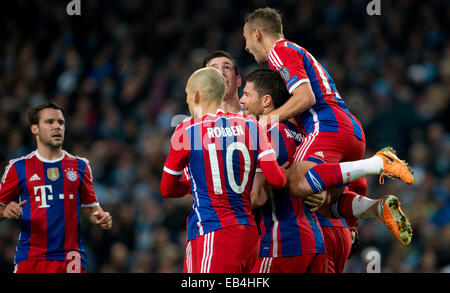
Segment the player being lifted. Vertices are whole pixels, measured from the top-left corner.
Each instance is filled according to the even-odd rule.
[[[317,193],[329,187],[348,183],[370,174],[376,174],[400,179],[408,184],[413,184],[414,180],[411,169],[397,157],[391,148],[384,148],[368,159],[362,160],[365,150],[365,136],[359,121],[350,113],[339,94],[331,77],[324,67],[305,49],[284,38],[281,17],[277,11],[271,8],[260,8],[246,15],[243,32],[246,48],[260,65],[268,63],[270,68],[282,77],[291,96],[289,100],[282,106],[269,113],[267,119],[268,124],[275,118],[284,121],[293,117],[305,129],[306,137],[297,149],[294,159],[295,163],[290,167],[288,179],[290,190],[294,196],[304,197],[312,193]],[[410,243],[412,232],[409,222],[402,212],[398,200],[394,197],[385,197],[383,206],[393,215],[383,220],[394,233],[401,243],[406,244]],[[337,257],[348,256],[351,240],[348,229],[330,228],[324,234],[326,239],[336,238],[347,239],[345,245],[339,245],[343,250],[337,253]],[[351,202],[358,196],[353,193],[342,193],[342,189],[332,191],[333,199],[343,196],[351,198],[347,202]],[[366,205],[371,207],[375,204],[367,199]],[[331,228],[335,225],[331,219]]]
[[[53,102],[35,106],[28,114],[32,133],[36,138],[37,150],[26,156],[10,161],[3,176],[0,187],[0,219],[19,219],[21,223],[21,231],[15,257],[15,273],[51,273],[86,272],[86,253],[80,235],[80,212],[84,213],[90,221],[105,229],[110,229],[112,225],[112,219],[110,214],[101,209],[93,189],[91,167],[86,159],[71,155],[62,149],[65,131],[65,120],[63,110]]]
[[[278,166],[274,151],[267,139],[266,134],[255,119],[238,114],[225,113],[220,108],[226,89],[225,77],[218,69],[208,67],[200,69],[192,74],[186,85],[187,103],[192,116],[184,120],[176,129],[172,137],[170,151],[165,164],[161,184],[161,192],[164,197],[181,197],[189,193],[193,193],[193,209],[188,218],[187,230],[188,238],[184,267],[184,272],[218,273],[223,272],[229,273],[250,272],[257,258],[259,247],[259,234],[251,210],[250,193],[255,172],[258,165],[269,180],[267,181],[276,188],[284,187],[287,183],[285,171]],[[188,164],[191,181],[180,181],[179,177]]]

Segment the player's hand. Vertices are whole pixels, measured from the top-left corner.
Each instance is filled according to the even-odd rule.
[[[10,202],[6,207],[3,214],[4,217],[10,219],[19,219],[22,212],[22,207],[28,202],[25,200],[19,203],[15,202]]]
[[[316,194],[312,194],[304,198],[304,202],[310,206],[311,207],[310,211],[313,212],[319,209],[327,200],[328,194],[327,196],[327,191],[323,191],[321,192]]]
[[[112,218],[109,212],[100,211],[96,211],[93,215],[96,219],[96,222],[94,222],[102,228],[106,230],[110,229],[112,226]]]

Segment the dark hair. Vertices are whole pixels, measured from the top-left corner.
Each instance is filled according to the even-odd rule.
[[[62,108],[56,104],[52,102],[48,102],[48,103],[41,104],[34,107],[28,112],[28,117],[30,125],[30,126],[34,124],[38,124],[40,117],[40,111],[41,111],[48,108],[59,110],[64,114],[64,112]]]
[[[281,14],[275,9],[268,7],[264,8],[260,8],[252,12],[247,14],[244,21],[246,23],[251,27],[256,26],[262,31],[269,34],[283,34],[283,28]]]
[[[248,74],[246,78],[246,82],[253,82],[255,91],[261,96],[266,95],[271,95],[274,106],[277,108],[281,106],[291,97],[287,89],[284,81],[279,74],[269,69],[257,69]]]
[[[213,52],[203,59],[203,67],[206,67],[209,61],[210,61],[215,58],[224,57],[230,59],[232,62],[236,75],[239,76],[239,71],[235,61],[230,54],[222,50],[217,50]]]

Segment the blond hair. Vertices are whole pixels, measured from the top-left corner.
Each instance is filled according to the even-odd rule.
[[[271,35],[283,35],[283,31],[282,18],[280,13],[275,9],[268,7],[260,8],[252,12],[247,14],[244,21],[251,29],[256,27],[260,29],[264,33]]]

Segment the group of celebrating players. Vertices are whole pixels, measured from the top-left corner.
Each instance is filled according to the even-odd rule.
[[[204,61],[203,67],[192,74],[186,84],[186,100],[191,116],[180,123],[173,134],[161,181],[161,192],[164,197],[175,198],[193,194],[192,211],[187,218],[187,241],[183,271],[187,273],[304,273],[343,272],[345,262],[357,246],[357,219],[378,217],[403,245],[410,244],[413,229],[396,196],[389,195],[373,199],[366,197],[367,187],[365,176],[371,174],[399,179],[408,184],[414,184],[413,173],[406,163],[398,158],[391,147],[383,148],[370,158],[363,159],[366,144],[364,132],[359,121],[347,108],[328,72],[307,50],[284,38],[280,13],[272,8],[260,8],[246,15],[243,31],[246,48],[260,65],[268,63],[270,69],[257,69],[246,76],[242,97],[238,97],[238,88],[244,83],[231,55],[221,50],[212,53]],[[84,213],[90,221],[104,229],[112,228],[112,216],[101,208],[93,189],[91,168],[87,160],[70,154],[62,149],[65,130],[64,112],[58,105],[47,103],[35,107],[29,113],[30,129],[37,141],[37,150],[26,156],[11,160],[4,173],[0,185],[0,219],[20,219],[21,229],[15,259],[15,272],[86,272],[86,252],[80,237],[80,212]]]
[[[192,116],[184,120],[176,129],[171,140],[170,152],[165,164],[161,184],[161,195],[174,198],[193,194],[193,208],[187,220],[187,241],[183,271],[203,273],[342,273],[347,260],[357,247],[357,220],[363,218],[379,218],[403,245],[409,244],[412,237],[412,229],[397,197],[389,195],[374,199],[366,197],[367,183],[364,177],[370,174],[379,175],[381,184],[384,176],[400,179],[407,184],[414,184],[413,172],[406,162],[399,159],[391,147],[385,147],[369,158],[363,159],[366,144],[364,132],[359,121],[347,108],[328,72],[307,50],[284,38],[281,16],[277,10],[268,7],[255,10],[246,16],[243,31],[246,48],[259,64],[268,64],[271,69],[258,69],[247,75],[241,99],[237,91],[243,82],[236,65],[230,54],[218,50],[205,59],[203,68],[196,71],[190,76],[186,86],[186,101]]]

